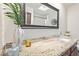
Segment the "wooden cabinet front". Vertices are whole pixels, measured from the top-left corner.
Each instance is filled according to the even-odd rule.
[[[72,47],[65,52],[62,56],[77,56],[77,54],[76,43],[72,46]]]

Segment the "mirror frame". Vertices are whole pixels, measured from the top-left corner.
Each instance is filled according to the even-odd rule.
[[[42,4],[56,11],[57,11],[57,26],[49,26],[37,25],[29,25],[25,24],[25,3],[23,3],[22,7],[23,11],[22,9],[23,12],[22,13],[24,18],[23,25],[21,25],[22,29],[51,29],[49,28],[54,29],[58,29],[59,27],[59,9],[56,8],[47,3],[40,3]]]

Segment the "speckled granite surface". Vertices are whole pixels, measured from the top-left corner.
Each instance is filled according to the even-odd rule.
[[[0,55],[1,57],[2,50],[1,48],[0,51]]]
[[[23,46],[21,52],[20,51],[19,55],[24,56],[59,56],[66,51],[72,46],[74,46],[72,45],[76,43],[78,39],[71,39],[65,40],[57,38],[49,38],[51,39],[43,40],[38,42],[32,43],[32,46],[31,47],[27,47]]]

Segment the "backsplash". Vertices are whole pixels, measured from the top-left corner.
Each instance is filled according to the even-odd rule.
[[[59,30],[57,29],[24,29],[23,39],[25,40],[26,39],[37,38],[42,37],[46,37],[55,36],[59,35]]]

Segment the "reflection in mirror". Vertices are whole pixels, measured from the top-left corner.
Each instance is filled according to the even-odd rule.
[[[50,5],[50,6],[48,6],[44,4],[47,4],[47,3],[43,3],[41,4],[41,3],[27,3],[25,4],[25,25],[38,25],[38,26],[40,25],[40,26],[54,26],[54,27],[57,27],[58,26],[58,15],[57,16],[58,12],[55,9],[53,9],[55,7],[51,8],[52,6]],[[51,7],[50,6],[51,6]]]

